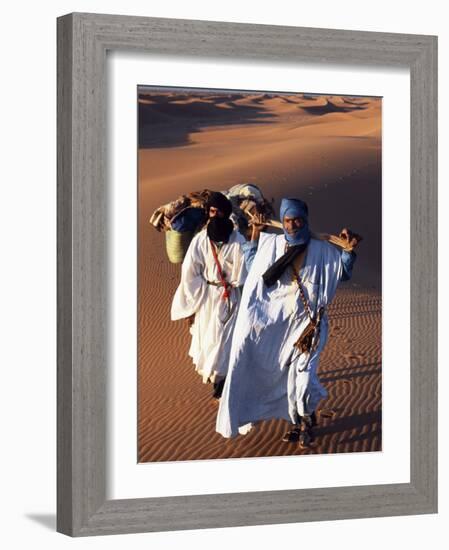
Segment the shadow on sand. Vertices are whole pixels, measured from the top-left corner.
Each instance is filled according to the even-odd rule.
[[[172,147],[187,145],[191,142],[188,135],[198,132],[203,128],[216,126],[233,125],[266,124],[274,121],[278,118],[275,114],[267,112],[264,108],[257,105],[241,105],[233,102],[244,95],[214,96],[201,97],[180,95],[157,95],[139,94],[139,148],[149,148]]]
[[[139,148],[152,148],[184,146],[191,142],[189,135],[198,132],[203,128],[216,126],[264,124],[275,122],[279,120],[279,116],[267,110],[264,102],[277,97],[268,94],[264,94],[250,99],[247,94],[153,94],[149,92],[140,92],[138,99],[139,137]],[[321,116],[331,113],[344,113],[365,108],[366,103],[358,103],[346,101],[342,104],[338,104],[328,101],[323,105],[301,105],[300,99],[306,99],[305,95],[297,101],[285,96],[279,96],[285,103],[298,104],[298,115],[302,111],[308,115]],[[243,104],[236,101],[249,98],[251,101]]]
[[[342,439],[337,444],[352,443],[358,441],[366,440],[376,436],[379,436],[381,432],[381,425],[382,415],[380,410],[371,412],[356,414],[349,416],[340,418],[336,418],[326,426],[317,426],[314,430],[316,437],[321,437],[325,435],[331,435],[353,430],[361,430],[367,425],[372,425],[368,431],[364,430],[364,433],[360,433],[353,435],[350,438]],[[373,429],[373,424],[377,424],[376,429]]]
[[[348,102],[345,101],[346,105],[337,105],[331,102],[327,101],[325,105],[300,106],[300,108],[309,114],[313,115],[322,116],[331,113],[344,113],[351,112],[355,110],[363,110],[367,108],[362,105]]]

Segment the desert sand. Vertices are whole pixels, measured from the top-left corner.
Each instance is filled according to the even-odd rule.
[[[381,99],[300,94],[279,95],[222,92],[195,94],[184,92],[162,93],[141,89],[139,96],[139,174],[138,327],[138,462],[374,451],[381,451],[381,281]],[[262,423],[248,435],[226,440],[215,432],[216,403],[211,397],[211,386],[202,384],[187,354],[190,338],[186,321],[170,322],[170,304],[180,277],[180,265],[170,264],[165,253],[165,236],[149,225],[148,221],[154,209],[184,193],[205,188],[221,190],[243,182],[258,184],[267,198],[274,198],[276,211],[283,196],[300,197],[308,203],[312,231],[337,233],[343,227],[349,227],[363,235],[352,280],[341,284],[329,312],[330,336],[320,361],[319,374],[330,395],[320,405],[316,441],[310,449],[302,450],[295,444],[281,442],[288,423],[277,419]]]

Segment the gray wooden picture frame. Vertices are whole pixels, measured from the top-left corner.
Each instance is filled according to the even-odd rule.
[[[429,36],[257,25],[75,13],[58,18],[58,386],[57,531],[74,536],[206,528],[433,513],[437,512],[437,37]],[[107,298],[108,190],[106,168],[106,54],[108,50],[235,59],[239,58],[281,61],[299,61],[408,67],[411,75],[411,356],[411,483],[135,499],[106,500],[106,407],[108,302]]]

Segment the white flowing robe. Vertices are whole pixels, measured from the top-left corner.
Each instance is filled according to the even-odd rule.
[[[231,285],[229,301],[222,299],[224,287],[208,284],[208,282],[219,283],[220,278],[206,230],[204,228],[192,239],[182,265],[181,280],[174,297],[171,309],[171,319],[176,320],[189,317],[195,313],[195,320],[190,330],[192,337],[189,353],[198,372],[206,383],[226,376],[228,368],[231,340],[241,296],[241,289],[246,277],[246,269],[241,244],[246,240],[235,229],[228,240],[217,252],[218,260],[226,279]]]
[[[321,399],[327,397],[327,392],[318,379],[317,372],[319,356],[326,343],[328,331],[328,321],[326,312],[321,322],[318,348],[310,354],[292,354],[294,345],[309,321],[300,297],[297,283],[293,280],[291,268],[287,268],[279,280],[269,289],[263,282],[262,275],[285,251],[285,236],[262,233],[244,288],[233,337],[228,374],[219,407],[216,430],[225,437],[231,437],[247,431],[250,423],[273,418],[286,419],[296,424],[297,416],[312,413]],[[312,239],[307,248],[303,265],[299,272],[307,299],[313,312],[330,303],[334,296],[343,270],[340,251],[328,242]]]

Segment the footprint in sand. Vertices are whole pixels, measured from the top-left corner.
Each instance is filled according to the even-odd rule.
[[[357,353],[353,352],[348,352],[343,354],[343,355],[346,359],[355,360],[362,360],[365,354],[362,352]]]
[[[333,409],[321,409],[319,412],[318,410],[320,418],[334,418],[337,414],[337,412]]]

